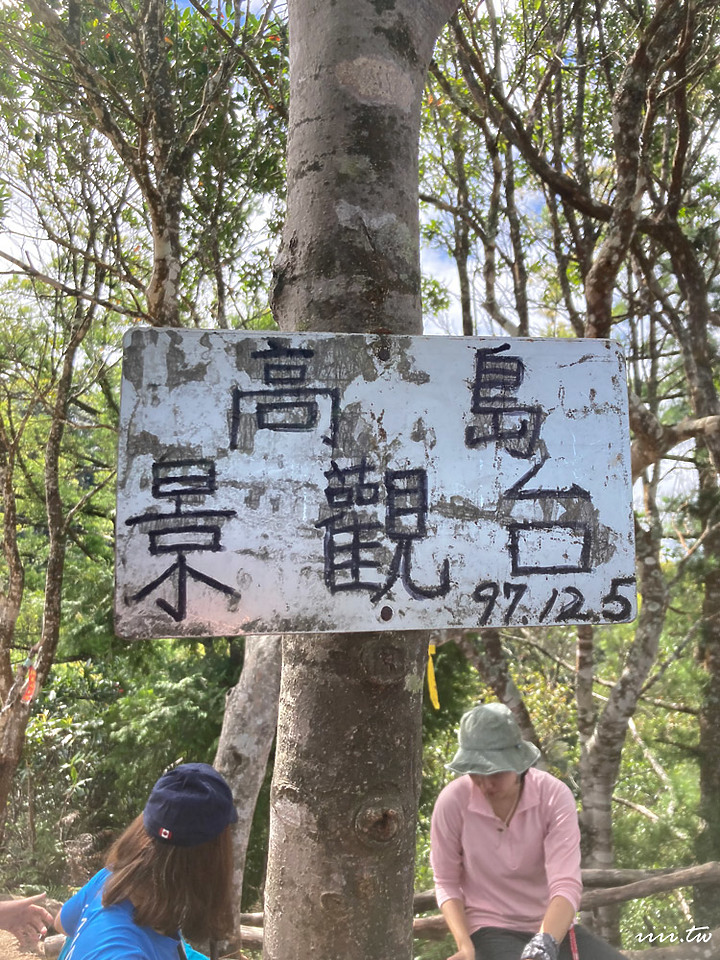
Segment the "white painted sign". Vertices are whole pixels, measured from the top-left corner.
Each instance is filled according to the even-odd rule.
[[[116,630],[127,637],[234,635],[245,632],[316,632],[630,621],[636,612],[627,397],[623,357],[610,341],[375,336],[138,329],[126,336],[123,373],[117,515]]]

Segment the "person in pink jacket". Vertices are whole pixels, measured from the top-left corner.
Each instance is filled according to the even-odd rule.
[[[622,954],[581,926],[572,926],[581,898],[580,837],[575,799],[567,786],[551,775],[534,767],[541,755],[536,745],[524,740],[510,710],[499,702],[476,706],[461,718],[458,750],[448,768],[460,775],[441,791],[434,808],[431,827],[431,860],[438,903],[458,948],[449,960],[573,960],[574,950],[580,960],[623,960]]]

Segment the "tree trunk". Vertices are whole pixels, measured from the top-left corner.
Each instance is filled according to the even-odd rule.
[[[594,632],[590,626],[578,630],[578,668],[576,692],[581,743],[580,776],[582,784],[582,809],[580,820],[583,837],[583,863],[586,867],[609,868],[614,864],[614,849],[611,806],[629,720],[635,711],[641,687],[655,659],[667,604],[667,589],[659,564],[659,538],[638,528],[637,545],[643,603],[635,636],[622,676],[613,689],[605,709],[597,719],[592,697],[594,657]],[[636,233],[647,186],[642,162],[643,117],[648,108],[645,93],[658,63],[663,61],[677,36],[679,12],[669,0],[661,0],[623,71],[612,101],[615,164],[615,194],[607,233],[597,249],[584,283],[586,307],[586,337],[608,337],[613,325],[613,303],[618,275]],[[612,943],[620,943],[619,916],[615,910],[604,908],[597,912],[593,926]]]
[[[277,749],[272,794],[264,956],[270,960],[392,957],[401,960],[412,956],[412,903],[415,824],[420,782],[422,685],[428,639],[421,634],[298,636],[285,639]],[[317,0],[290,0],[290,122],[288,146],[288,213],[275,272],[273,307],[282,330],[421,334],[417,156],[421,94],[435,41],[459,0],[338,0],[332,7]]]
[[[60,475],[62,444],[67,418],[67,410],[73,378],[76,353],[91,324],[94,314],[94,307],[85,311],[79,305],[76,310],[76,321],[71,328],[58,379],[49,432],[44,450],[45,466],[45,493],[49,548],[45,584],[42,628],[36,655],[37,687],[41,688],[52,666],[60,635],[60,626],[67,531],[70,516],[66,511],[62,500]],[[14,775],[21,758],[30,711],[31,703],[23,701],[21,695],[26,671],[21,667],[18,671],[0,715],[0,843],[4,835],[8,801]]]
[[[16,459],[15,438],[11,436],[0,415],[0,504],[2,508],[2,548],[5,567],[4,583],[0,599],[0,703],[5,704],[10,692],[14,678],[11,656],[15,638],[16,625],[20,612],[24,590],[25,574],[18,543],[17,507],[14,484],[14,475]]]
[[[720,554],[720,529],[718,525],[718,506],[720,502],[717,475],[711,463],[705,463],[699,470],[700,484],[698,513],[707,532],[705,546],[704,587],[701,634],[698,656],[707,673],[699,722],[700,806],[704,827],[696,841],[696,851],[705,859],[720,859],[720,812],[717,807],[720,794],[720,739],[717,734],[720,727],[720,628],[718,618],[720,614],[720,569],[718,565]],[[720,921],[720,906],[717,885],[709,887],[698,887],[693,891],[697,922],[716,927]],[[697,454],[702,457],[704,452],[700,449]]]
[[[350,960],[411,957],[415,830],[421,771],[420,733],[423,680],[427,642],[424,634],[398,634],[286,638],[284,642],[278,742],[274,773],[265,920],[265,957],[276,959],[344,957]]]
[[[463,336],[474,336],[474,324],[471,288],[468,271],[468,263],[470,255],[470,230],[467,222],[468,202],[468,188],[465,163],[465,151],[460,132],[456,131],[451,144],[453,154],[454,168],[457,186],[456,191],[457,212],[453,214],[454,236],[453,254],[457,265],[460,294],[460,302]]]
[[[318,0],[290,0],[290,121],[288,137],[288,209],[281,250],[275,264],[273,310],[282,330],[421,334],[418,198],[418,145],[421,95],[434,44],[445,21],[457,7],[460,0],[339,0],[330,9]]]
[[[163,192],[161,197],[153,191],[148,200],[152,230],[153,252],[153,271],[146,290],[147,304],[147,321],[155,326],[180,326],[179,297],[182,263],[180,229],[183,180],[181,176],[168,177],[168,183],[163,185]]]
[[[628,653],[622,675],[613,688],[602,712],[596,717],[591,695],[593,629],[586,625],[578,629],[578,663],[577,684],[578,724],[581,739],[580,776],[583,787],[580,820],[583,838],[583,867],[607,869],[613,865],[614,856],[611,805],[629,721],[634,714],[643,685],[655,660],[668,602],[668,591],[659,560],[660,540],[656,531],[646,531],[636,524],[636,539],[639,575],[639,585],[642,601],[634,641]],[[614,940],[619,936],[611,910],[603,915],[598,924],[603,935]]]
[[[633,55],[625,66],[613,98],[612,111],[616,172],[612,213],[604,239],[597,250],[591,267],[585,279],[586,319],[587,335],[593,337],[609,337],[612,324],[612,301],[617,276],[636,231],[647,186],[642,163],[644,124],[648,93],[655,72],[667,56],[682,29],[685,13],[683,7],[672,0],[660,0],[655,7],[652,18],[641,36]]]
[[[241,923],[241,896],[247,851],[254,811],[265,774],[268,759],[276,731],[281,669],[281,638],[276,635],[263,636],[246,636],[245,641],[245,654],[242,672],[237,684],[228,695],[214,766],[224,775],[231,787],[238,814],[238,822],[234,831],[235,929],[239,930]]]

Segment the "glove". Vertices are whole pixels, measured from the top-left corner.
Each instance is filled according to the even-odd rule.
[[[557,960],[558,956],[558,943],[552,935],[548,933],[537,933],[526,945],[522,952],[520,960]]]

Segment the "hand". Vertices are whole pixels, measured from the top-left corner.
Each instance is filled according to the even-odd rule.
[[[548,933],[538,933],[528,942],[522,952],[520,960],[557,960],[558,956],[558,944],[554,937]]]
[[[0,902],[0,927],[7,930],[15,936],[23,947],[32,947],[46,934],[48,926],[52,925],[53,917],[41,903],[47,895],[43,893],[25,899],[4,901]]]
[[[471,942],[462,947],[454,954],[446,960],[475,960],[475,951],[474,946]]]

